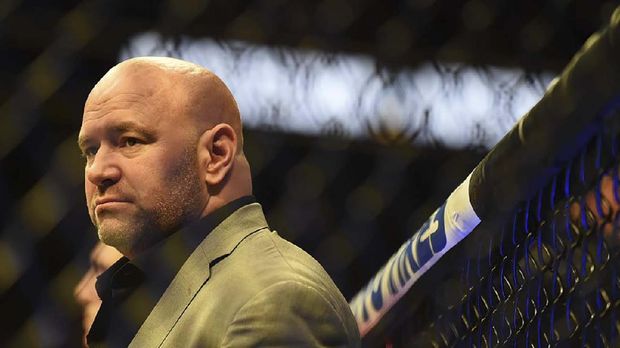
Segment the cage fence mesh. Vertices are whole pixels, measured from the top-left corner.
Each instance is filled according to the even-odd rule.
[[[421,146],[438,145],[450,148],[465,148],[473,146],[493,147],[519,118],[541,98],[556,72],[551,71],[537,71],[488,65],[480,66],[458,62],[428,61],[413,68],[396,68],[385,65],[370,55],[343,53],[252,44],[248,42],[185,37],[166,38],[156,32],[144,32],[130,38],[119,54],[119,60],[148,55],[174,57],[194,62],[211,70],[223,80],[232,91],[238,103],[245,127],[319,136],[335,136],[347,139],[366,139],[389,144],[402,143]]]
[[[461,296],[440,298],[453,301],[445,303],[435,302],[435,310],[428,312],[423,324],[416,324],[411,320],[405,321],[401,329],[409,328],[394,341],[398,346],[471,347],[515,346],[522,347],[572,346],[593,347],[609,347],[619,345],[620,323],[618,312],[620,305],[620,212],[620,171],[618,114],[617,110],[599,133],[536,195],[519,207],[500,229],[482,237],[473,249],[467,251],[469,256],[460,268],[460,278],[446,281],[444,287],[460,284]]]

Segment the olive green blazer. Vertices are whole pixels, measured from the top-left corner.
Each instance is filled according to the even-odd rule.
[[[358,347],[360,338],[356,323],[347,302],[321,265],[305,252],[269,229],[260,205],[255,203],[243,207],[232,214],[211,232],[188,258],[164,293],[131,342],[129,347]]]

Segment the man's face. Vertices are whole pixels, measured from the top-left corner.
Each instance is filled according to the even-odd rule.
[[[205,205],[203,194],[206,190],[199,176],[196,151],[197,133],[190,117],[184,115],[182,105],[187,103],[179,88],[172,88],[172,82],[156,70],[124,71],[116,71],[99,83],[86,102],[79,138],[79,145],[86,159],[85,170],[85,193],[89,214],[103,242],[116,248],[130,257],[167,236],[197,214]]]

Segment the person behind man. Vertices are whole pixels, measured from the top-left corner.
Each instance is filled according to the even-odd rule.
[[[82,308],[82,324],[83,332],[82,343],[86,347],[86,336],[95,318],[95,316],[101,305],[101,300],[97,294],[95,286],[96,278],[106,270],[123,256],[114,248],[98,242],[92,250],[90,254],[90,266],[88,270],[82,277],[74,289],[74,297],[76,301]]]
[[[85,192],[89,214],[102,242],[119,250],[124,256],[97,279],[97,290],[103,302],[87,338],[90,344],[105,343],[109,345],[144,347],[159,346],[175,347],[316,346],[359,346],[359,335],[356,323],[346,301],[326,272],[311,256],[269,229],[261,207],[253,198],[250,168],[244,154],[242,128],[238,107],[230,91],[216,75],[200,66],[176,59],[159,57],[141,57],[124,61],[108,71],[92,90],[86,101],[78,142],[85,159]]]

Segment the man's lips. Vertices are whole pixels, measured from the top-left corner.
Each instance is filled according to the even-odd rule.
[[[129,203],[129,200],[127,199],[122,198],[118,197],[105,197],[103,198],[99,198],[95,200],[95,202],[94,207],[96,211],[99,207],[100,208],[116,205],[118,204]]]

